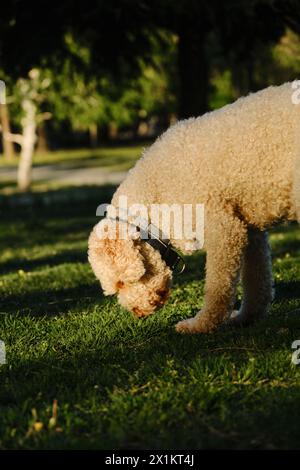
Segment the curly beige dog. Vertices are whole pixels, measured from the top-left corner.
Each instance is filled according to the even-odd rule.
[[[265,314],[270,306],[272,299],[272,278],[270,253],[266,230],[280,220],[300,220],[300,106],[292,98],[295,91],[290,82],[277,87],[271,87],[239,99],[234,103],[199,117],[181,121],[169,129],[148,148],[113,196],[112,206],[118,207],[120,196],[126,196],[129,204],[141,203],[148,207],[152,204],[204,204],[204,248],[207,252],[204,306],[193,318],[181,321],[175,326],[178,332],[197,333],[210,331],[229,318],[236,324],[248,324]],[[166,263],[157,249],[136,236],[124,240],[117,236],[115,240],[108,238],[106,228],[100,238],[95,227],[89,239],[89,261],[106,294],[117,294],[120,304],[140,317],[148,315],[165,303],[168,297],[172,278],[172,270]],[[239,312],[233,312],[236,288],[240,275],[243,288],[243,301]],[[186,249],[189,240],[170,237],[170,241],[173,247],[182,252],[190,252],[193,248]],[[131,220],[116,222],[119,229]],[[107,226],[114,222],[108,217]]]

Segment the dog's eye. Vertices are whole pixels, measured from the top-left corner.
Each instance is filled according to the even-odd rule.
[[[165,298],[167,296],[168,292],[166,289],[158,289],[156,292],[160,297]]]

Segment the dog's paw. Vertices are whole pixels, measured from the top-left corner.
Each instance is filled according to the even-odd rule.
[[[175,328],[178,333],[186,334],[190,334],[205,333],[209,332],[210,330],[200,318],[196,316],[192,318],[184,320],[181,321],[176,324]]]

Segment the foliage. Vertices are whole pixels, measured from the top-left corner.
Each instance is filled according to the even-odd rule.
[[[127,126],[135,126],[142,119],[149,119],[152,115],[166,114],[175,112],[174,86],[171,82],[171,77],[174,73],[174,66],[175,42],[174,37],[165,31],[160,31],[160,40],[151,37],[153,56],[151,64],[140,58],[139,66],[140,74],[128,80],[125,75],[117,80],[111,75],[107,73],[86,75],[86,68],[91,69],[91,57],[90,50],[74,40],[70,34],[65,36],[65,46],[68,51],[61,67],[51,68],[44,66],[37,70],[42,85],[47,82],[47,90],[40,102],[40,110],[45,109],[51,112],[54,118],[54,124],[57,128],[64,122],[68,122],[74,130],[86,131],[92,123],[102,127],[113,121],[118,127]],[[26,79],[20,78],[15,84],[11,77],[7,80],[9,89],[13,123],[18,127],[22,117],[21,103],[22,97],[20,86]],[[163,55],[163,48],[168,50],[167,54]]]
[[[242,94],[289,78],[298,70],[298,48],[290,49],[286,41],[295,45],[300,22],[295,0],[244,0],[240,2],[233,0],[221,3],[214,0],[208,3],[185,0],[177,4],[168,0],[160,0],[148,5],[141,1],[131,2],[126,0],[110,3],[102,1],[87,5],[79,5],[75,12],[72,3],[67,0],[58,5],[47,1],[47,15],[56,19],[56,35],[48,34],[49,24],[43,20],[44,12],[34,8],[29,18],[29,3],[12,1],[10,6],[4,5],[1,21],[0,50],[3,70],[13,84],[18,78],[26,76],[33,65],[52,80],[48,91],[47,102],[54,116],[53,125],[60,129],[66,121],[73,130],[86,130],[92,125],[97,125],[101,128],[112,122],[118,127],[136,127],[141,120],[148,120],[152,117],[165,120],[170,114],[179,113],[201,112],[224,104]],[[12,114],[14,122],[21,120],[15,107]],[[25,33],[26,28],[36,30],[34,37]],[[22,37],[17,52],[13,40]],[[286,25],[292,28],[285,34]],[[16,52],[20,60],[15,60]]]
[[[289,29],[287,29],[284,35],[281,37],[279,42],[274,47],[272,52],[273,54],[274,63],[279,65],[276,67],[283,69],[287,73],[291,73],[300,74],[300,38],[296,33]]]
[[[51,118],[49,111],[47,114],[42,113],[44,103],[47,102],[49,89],[51,85],[51,80],[47,71],[46,71],[35,68],[30,70],[25,78],[20,78],[14,83],[10,78],[8,81],[8,93],[9,91],[8,101],[10,104],[10,108],[14,124],[20,126],[24,115],[24,110],[22,106],[23,101],[28,99],[34,103],[38,111],[37,118],[38,123],[46,118]]]

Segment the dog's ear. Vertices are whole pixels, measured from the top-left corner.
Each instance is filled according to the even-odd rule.
[[[144,259],[140,251],[140,246],[136,240],[128,239],[112,239],[108,237],[108,234],[102,233],[100,237],[98,236],[96,226],[92,232],[89,239],[89,261],[96,276],[99,279],[105,294],[110,295],[114,294],[119,290],[123,288],[126,284],[138,281],[145,273]]]

